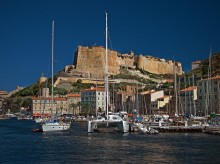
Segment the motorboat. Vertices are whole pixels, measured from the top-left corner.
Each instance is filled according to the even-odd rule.
[[[140,124],[139,123],[138,128],[141,133],[152,134],[158,134],[158,131],[149,126],[147,126],[144,124]]]
[[[66,123],[54,122],[48,122],[50,123],[46,123],[42,124],[42,130],[43,132],[54,131],[65,131],[69,129],[70,127],[70,123]]]

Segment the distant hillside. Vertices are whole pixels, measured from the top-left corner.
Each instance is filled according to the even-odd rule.
[[[196,79],[200,79],[203,78],[203,79],[208,77],[209,63],[209,58],[203,61],[202,62],[199,66],[199,67],[195,69],[188,73],[186,74],[189,76],[194,75]],[[212,55],[211,60],[211,75],[212,77],[218,75],[220,75],[220,52],[217,53]]]

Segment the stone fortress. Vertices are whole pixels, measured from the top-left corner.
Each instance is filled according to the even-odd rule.
[[[182,65],[178,62],[174,62],[170,60],[166,61],[165,59],[161,59],[149,56],[136,55],[132,52],[126,54],[122,54],[116,51],[108,49],[108,71],[109,75],[115,75],[120,73],[120,68],[125,67],[123,68],[128,68],[135,69],[136,67],[143,70],[153,74],[174,74],[174,68],[177,75],[182,75]],[[105,75],[105,54],[106,52],[104,47],[100,46],[93,46],[89,47],[79,46],[76,51],[73,65],[69,65],[65,67],[65,71],[67,74],[84,78],[103,78]]]

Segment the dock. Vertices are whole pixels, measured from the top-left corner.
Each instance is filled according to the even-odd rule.
[[[188,133],[198,133],[203,132],[204,128],[204,126],[150,126],[154,129],[158,130],[160,132],[176,132],[181,133],[179,132]]]
[[[218,126],[211,126],[206,128],[202,131],[207,134],[220,135],[220,127]]]

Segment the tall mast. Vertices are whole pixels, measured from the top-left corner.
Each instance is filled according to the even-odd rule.
[[[176,74],[176,69],[175,60],[173,64],[174,64],[174,87],[175,101],[175,116],[177,114],[178,115],[179,114],[177,108],[177,88],[176,84],[177,86],[176,81],[176,77],[177,79]]]
[[[108,100],[109,102],[108,97],[108,31],[107,16],[107,12],[106,14],[106,68],[105,72],[106,70],[105,75],[105,86],[106,98],[106,102],[105,106],[106,110],[105,109],[107,118],[108,120],[108,104],[109,104]]]
[[[208,82],[208,86],[209,84],[208,89],[209,94],[207,95],[209,95],[208,100],[208,108],[210,108],[210,112],[212,113],[213,112],[212,109],[213,111],[212,102],[209,101],[213,99],[211,98],[212,96],[211,90],[212,86],[211,80],[212,74],[212,50],[210,46],[209,64],[209,74],[208,79],[209,77]],[[207,113],[208,115],[208,111],[207,109]]]
[[[53,77],[54,79],[53,75],[54,77],[53,72],[54,72],[53,68],[54,58],[53,60],[54,56],[54,19],[52,22],[52,83],[51,81],[52,85],[51,94],[52,100],[51,105],[52,103],[51,112],[52,115],[53,111],[53,100],[54,94],[53,96],[53,91],[54,87],[53,89],[54,85],[53,87],[54,83],[54,81]]]
[[[187,104],[186,91],[184,93],[185,100],[184,109],[184,113],[187,113],[187,108],[186,110]],[[186,90],[186,75],[184,75],[184,87]]]
[[[189,96],[189,100],[190,110],[190,117],[192,114],[192,96],[189,90],[188,92]],[[189,86],[190,88],[191,85],[190,76],[188,80]]]
[[[194,115],[195,117],[197,113],[196,112],[196,106],[195,102],[194,89],[194,74],[192,75],[193,87],[192,93],[193,95],[193,107],[194,111]]]
[[[211,76],[211,63],[212,51],[210,47],[209,61],[208,74],[207,82],[205,83],[206,87],[205,86],[206,92],[205,107],[205,116],[207,117],[209,110],[208,110],[210,103],[210,96],[211,82],[211,78],[210,80]],[[212,108],[210,106],[210,112],[212,112]]]

